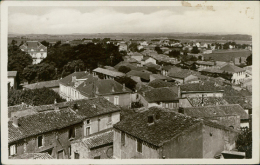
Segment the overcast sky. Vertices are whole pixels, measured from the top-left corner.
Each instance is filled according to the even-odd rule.
[[[131,6],[104,7],[98,6],[92,7],[88,6],[74,7],[38,7],[32,6],[16,7],[9,7],[8,14],[8,27],[9,33],[30,34],[60,34],[83,33],[151,33],[155,32],[160,33],[178,32],[201,33],[212,33],[251,34],[253,22],[254,11],[246,6],[234,7],[197,7],[175,6],[169,7],[161,6]]]

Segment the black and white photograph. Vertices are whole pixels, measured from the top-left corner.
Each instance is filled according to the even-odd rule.
[[[206,161],[228,163],[259,163],[259,2],[233,1],[226,2],[194,1],[160,2],[139,1],[123,2],[113,1],[33,2],[6,2],[1,5],[1,84],[2,158],[16,164],[41,158],[41,164],[45,161],[58,163],[62,159],[66,159],[63,163],[78,162],[89,163],[103,161],[93,159],[104,159],[103,163],[132,163],[135,158],[150,164],[167,162],[172,163],[193,163]]]

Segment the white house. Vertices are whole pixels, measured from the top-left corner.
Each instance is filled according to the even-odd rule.
[[[219,69],[222,70],[227,73],[232,74],[232,75],[231,79],[232,83],[237,84],[239,84],[244,81],[245,77],[246,79],[246,74],[245,69],[232,65],[228,64],[227,65]]]

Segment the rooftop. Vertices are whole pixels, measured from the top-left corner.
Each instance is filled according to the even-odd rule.
[[[146,80],[150,80],[150,75],[152,74],[140,71],[132,70],[128,72],[127,75],[128,76],[136,76]]]
[[[177,137],[186,131],[193,127],[195,127],[200,124],[208,125],[212,127],[233,131],[233,130],[222,125],[205,120],[192,117],[181,114],[171,111],[157,107],[151,107],[149,110],[139,113],[131,115],[130,117],[123,120],[114,125],[114,129],[115,128],[133,136],[146,142],[153,145],[153,146],[158,147],[162,146],[164,143],[169,141]],[[156,116],[160,119],[156,119],[152,124],[148,123],[147,118],[152,115]]]
[[[65,77],[60,80],[60,83],[67,86],[72,86],[76,83],[72,82],[72,77],[74,77],[75,75],[76,79],[82,79],[80,78],[85,77],[91,75],[87,72],[85,71],[81,72],[75,72]]]
[[[54,159],[52,156],[47,153],[25,153],[17,156],[11,157],[9,158],[11,159]]]
[[[172,101],[180,99],[178,97],[178,88],[176,85],[175,87],[171,87],[157,88],[151,89],[140,94],[145,98],[146,101],[150,103],[153,102],[157,102]]]
[[[125,74],[120,72],[110,70],[101,68],[97,68],[93,70],[93,72],[97,72],[100,73],[114,77],[121,77],[125,76]]]
[[[202,82],[198,83],[193,83],[185,84],[181,85],[181,91],[183,92],[190,91],[188,92],[193,91],[222,91],[218,85],[212,82]]]
[[[168,76],[172,77],[181,78],[185,78],[191,75],[196,76],[200,73],[198,73],[196,72],[191,70],[183,69],[182,70],[175,72],[170,71],[172,70],[169,71]]]
[[[8,71],[8,77],[16,77],[17,73],[17,71]]]
[[[31,84],[25,85],[24,84],[23,88],[32,89],[36,89],[46,87],[46,88],[59,87],[59,80],[53,80],[49,81],[45,81]]]
[[[207,106],[220,105],[226,105],[229,103],[226,100],[221,97],[202,97],[204,98],[200,97],[187,97],[188,101],[190,102],[193,107],[197,107],[202,106],[203,103],[203,106]]]
[[[173,87],[177,85],[173,82],[166,82],[159,79],[156,79],[148,83],[148,86],[150,86],[154,88],[169,87]]]

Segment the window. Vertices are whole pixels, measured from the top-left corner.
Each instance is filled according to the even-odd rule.
[[[16,154],[17,153],[16,144],[9,146],[9,155],[11,156]]]
[[[114,105],[119,105],[119,98],[120,97],[116,96],[114,98]]]
[[[108,116],[108,122],[111,122],[112,120],[112,115],[110,113]]]
[[[167,103],[165,103],[165,107],[168,108],[169,108],[169,104]]]
[[[137,152],[142,153],[142,141],[138,139],[137,140]]]
[[[38,147],[42,147],[43,145],[43,136],[38,136]]]
[[[125,133],[123,132],[121,132],[121,145],[124,146],[125,144]]]
[[[86,130],[86,136],[89,136],[90,134],[90,127],[87,127]]]
[[[75,128],[71,128],[69,131],[69,139],[75,138]]]
[[[173,106],[173,103],[170,103],[169,105],[169,109],[170,107],[172,110]]]
[[[79,153],[74,152],[74,157],[75,159],[79,159]]]
[[[90,120],[88,119],[86,123],[89,124],[90,124]]]
[[[100,159],[100,156],[95,156],[94,159]]]

